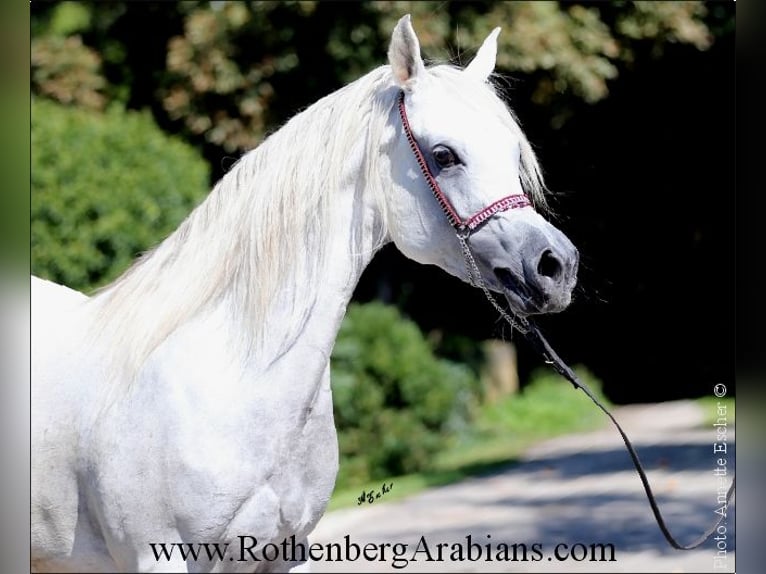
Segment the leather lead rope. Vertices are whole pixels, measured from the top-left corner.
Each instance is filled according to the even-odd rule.
[[[626,447],[641,481],[649,503],[659,528],[670,545],[674,548],[681,550],[690,550],[699,547],[713,535],[725,517],[725,513],[721,513],[713,525],[701,535],[689,544],[681,544],[670,532],[661,513],[642,464],[636,451],[630,440],[616,419],[585,384],[580,381],[572,370],[555,352],[534,323],[527,321],[528,328],[525,337],[552,368],[570,382],[575,388],[583,391],[599,409],[607,415],[618,431]],[[735,476],[734,476],[726,497],[726,508],[730,503],[735,491]]]
[[[508,323],[522,333],[532,346],[555,371],[570,382],[574,388],[582,391],[611,421],[619,433],[624,443],[643,486],[648,501],[658,526],[668,543],[674,548],[680,550],[691,550],[700,546],[714,534],[725,517],[725,513],[720,514],[716,522],[701,535],[690,543],[685,545],[677,541],[668,528],[662,515],[645,471],[634,446],[617,420],[595,395],[586,384],[580,381],[572,369],[556,353],[534,323],[525,317],[512,317],[500,306],[489,292],[467,242],[467,236],[457,235],[463,252],[469,279],[473,285],[481,288],[488,300]],[[727,509],[735,492],[735,475],[726,497]]]
[[[572,370],[556,353],[534,324],[525,317],[515,316],[504,309],[496,300],[487,287],[468,243],[469,236],[479,225],[498,212],[532,205],[526,196],[515,195],[506,197],[488,206],[481,211],[465,219],[461,218],[439,186],[428,168],[426,160],[412,132],[406,112],[404,92],[400,92],[397,103],[399,113],[404,133],[425,180],[450,223],[455,229],[465,262],[469,282],[482,290],[485,296],[502,318],[511,326],[523,334],[535,349],[553,369],[570,382],[575,388],[583,391],[599,409],[607,415],[618,431],[626,447],[644,488],[649,503],[659,528],[670,545],[678,550],[689,550],[699,547],[713,535],[725,517],[725,513],[721,513],[717,521],[699,537],[689,544],[685,545],[678,542],[670,532],[661,513],[642,464],[634,447],[619,423],[615,418],[586,385],[580,381]],[[726,497],[726,507],[728,507],[735,492],[735,476]]]

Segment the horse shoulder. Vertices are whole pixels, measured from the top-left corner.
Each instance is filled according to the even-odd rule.
[[[78,323],[82,306],[89,298],[75,290],[32,276],[30,296],[31,356],[31,404],[33,412],[31,419],[32,478],[31,485],[31,531],[32,557],[38,568],[52,567],[68,557],[75,544],[83,545],[83,536],[77,537],[79,516],[81,508],[77,477],[78,471],[77,451],[80,440],[78,419],[80,402],[85,398],[77,372],[82,359],[78,352],[75,333],[79,331]]]

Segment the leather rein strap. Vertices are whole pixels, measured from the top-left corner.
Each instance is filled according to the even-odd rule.
[[[466,218],[461,218],[439,186],[429,169],[424,156],[412,132],[406,113],[404,92],[400,92],[398,100],[398,109],[403,129],[423,176],[450,223],[454,227],[463,253],[469,280],[472,285],[481,288],[488,300],[508,323],[522,333],[533,347],[553,369],[572,384],[574,388],[582,390],[600,410],[604,412],[619,432],[641,481],[650,506],[659,528],[667,541],[674,548],[681,550],[689,550],[699,547],[713,535],[727,514],[721,512],[715,523],[696,539],[686,545],[679,543],[669,530],[662,515],[642,464],[634,447],[618,421],[585,384],[581,382],[573,371],[555,352],[534,323],[522,316],[514,316],[498,304],[486,285],[468,243],[469,236],[478,226],[496,213],[510,209],[532,206],[530,200],[524,195],[513,195],[502,198],[475,214]],[[726,497],[726,507],[728,507],[735,492],[735,475]]]
[[[670,532],[661,513],[642,464],[634,447],[619,423],[607,408],[600,401],[586,385],[580,381],[572,370],[557,354],[532,322],[528,322],[528,329],[525,335],[527,339],[537,351],[552,368],[571,383],[575,388],[583,391],[599,409],[607,415],[618,431],[627,449],[644,488],[650,506],[659,527],[669,544],[673,547],[680,550],[689,550],[699,547],[713,535],[724,518],[726,513],[721,513],[713,525],[691,543],[685,545],[678,542]],[[735,475],[727,493],[726,506],[728,506],[735,491]]]

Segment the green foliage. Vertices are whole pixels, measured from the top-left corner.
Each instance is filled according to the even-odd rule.
[[[498,72],[539,74],[534,100],[544,106],[563,93],[593,103],[608,96],[608,81],[618,76],[620,63],[634,59],[633,46],[642,41],[653,42],[655,55],[661,55],[665,42],[687,42],[702,50],[711,45],[711,35],[703,20],[707,10],[702,2],[635,2],[614,7],[552,2],[501,2],[487,3],[397,2],[384,1],[368,3],[343,17],[328,18],[327,7],[314,2],[280,3],[230,3],[214,10],[204,4],[192,8],[186,16],[184,34],[171,39],[167,63],[172,83],[164,92],[163,104],[173,119],[183,118],[189,130],[230,151],[255,146],[268,125],[268,110],[284,96],[276,87],[280,85],[294,87],[311,80],[311,62],[305,58],[305,43],[316,42],[337,65],[323,61],[323,69],[335,69],[327,91],[351,81],[371,69],[385,63],[385,50],[395,23],[404,13],[411,13],[425,54],[438,61],[466,61],[495,25],[506,29],[499,39]],[[284,26],[278,30],[264,24],[276,21]],[[468,46],[467,58],[459,51]],[[457,47],[457,55],[448,51]]]
[[[690,43],[700,50],[708,49],[712,42],[712,38],[708,29],[700,19],[707,14],[707,8],[703,3],[686,1],[680,2],[660,2],[638,1],[629,4],[625,12],[620,15],[617,22],[617,31],[626,37],[636,39],[650,39],[663,38],[670,42]],[[661,55],[662,48],[658,45],[657,55]]]
[[[733,428],[736,422],[736,403],[735,398],[730,396],[724,397],[718,397],[710,395],[698,398],[694,401],[699,405],[703,412],[704,420],[704,426],[710,426],[716,423],[719,418],[719,409],[723,408],[726,414],[727,422]]]
[[[156,244],[176,227],[206,193],[208,186],[208,168],[191,147],[163,134],[148,115],[111,108],[104,114],[64,107],[49,101],[32,98],[32,192],[31,211],[32,273],[86,291],[112,280],[141,252]]]
[[[90,27],[92,19],[91,11],[88,6],[80,2],[64,1],[55,5],[52,13],[50,25],[50,32],[54,35],[63,37],[86,30]]]
[[[475,427],[477,433],[516,435],[540,438],[544,438],[567,432],[583,431],[596,427],[605,421],[603,414],[582,391],[575,390],[569,382],[548,368],[535,370],[530,377],[530,382],[520,394],[511,396],[500,402],[483,408]],[[578,366],[575,370],[581,381],[586,384],[605,405],[610,404],[601,391],[601,383],[584,367]]]
[[[497,403],[479,405],[475,410],[470,425],[433,457],[433,463],[424,470],[404,476],[387,476],[385,480],[392,479],[396,486],[385,498],[385,502],[396,500],[430,487],[448,484],[503,468],[515,463],[530,446],[542,440],[575,432],[591,431],[608,425],[608,419],[582,392],[574,390],[566,380],[547,369],[540,369],[533,373],[530,383],[518,394],[509,396]],[[380,478],[361,485],[338,484],[330,503],[332,509],[355,505],[360,490],[380,489]],[[605,405],[611,404],[601,394],[601,383],[582,367],[576,367],[576,373],[590,387]],[[340,470],[348,472],[348,467],[354,461],[344,461]]]
[[[336,342],[332,358],[332,369],[335,419],[339,434],[341,459],[340,484],[359,483],[368,479],[386,478],[427,468],[433,463],[433,455],[444,447],[448,438],[467,424],[478,382],[467,367],[435,357],[432,348],[414,323],[403,318],[395,308],[378,303],[350,305]]]
[[[595,4],[544,2],[496,2],[486,11],[472,4],[460,12],[459,19],[468,22],[464,33],[456,36],[457,45],[478,46],[490,28],[501,25],[504,29],[498,40],[498,68],[510,72],[538,73],[537,87],[533,97],[540,106],[548,104],[555,98],[570,94],[593,104],[609,95],[608,81],[617,77],[623,64],[633,61],[643,41],[652,42],[655,56],[661,56],[665,45],[678,42],[691,44],[702,51],[712,44],[712,37],[704,19],[708,10],[703,2],[688,1],[684,2],[619,2]]]
[[[661,56],[667,44],[686,43],[701,51],[712,45],[713,33],[730,29],[721,22],[733,22],[733,10],[720,16],[714,5],[696,1],[580,3],[540,2],[416,2],[384,1],[343,4],[309,1],[301,2],[240,2],[128,3],[33,5],[32,20],[34,36],[81,34],[103,61],[106,75],[120,86],[108,86],[108,95],[161,113],[192,141],[203,142],[231,153],[255,147],[268,131],[311,102],[385,63],[386,50],[394,24],[404,14],[411,12],[424,54],[433,60],[467,63],[492,27],[500,26],[497,72],[533,82],[533,101],[541,106],[555,103],[564,110],[550,114],[554,124],[560,124],[575,100],[593,103],[608,97],[609,83],[640,58]],[[33,82],[33,90],[58,98],[67,75],[58,72],[64,67],[93,83],[97,69],[74,43],[50,52],[50,57],[33,62],[34,75],[46,80]],[[138,22],[166,21],[166,26],[152,28],[152,42],[132,30]],[[133,66],[126,66],[126,56],[135,53]]]
[[[101,73],[101,58],[97,52],[83,44],[79,36],[66,37],[53,35],[33,39],[31,46],[31,81],[33,92],[55,100],[61,103],[90,109],[101,110],[106,104],[104,93],[106,82]]]

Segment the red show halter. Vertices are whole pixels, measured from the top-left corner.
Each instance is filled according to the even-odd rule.
[[[435,198],[442,208],[452,226],[458,231],[458,235],[465,235],[476,229],[479,225],[497,213],[511,209],[526,207],[532,205],[527,196],[523,194],[510,195],[496,201],[475,214],[463,219],[457,212],[434,178],[429,169],[424,156],[412,132],[406,112],[404,100],[405,96],[404,92],[400,92],[398,103],[398,108],[404,132],[423,175]]]
[[[479,269],[467,240],[470,234],[482,223],[495,214],[506,210],[531,206],[530,202],[526,195],[521,194],[509,195],[491,204],[475,214],[465,219],[461,218],[439,186],[429,169],[424,156],[419,147],[409,124],[404,103],[405,95],[403,91],[399,93],[398,108],[404,132],[423,175],[435,198],[440,205],[450,223],[455,230],[464,258],[468,280],[470,284],[481,289],[487,299],[504,320],[512,327],[525,334],[529,328],[526,318],[518,316],[513,316],[500,305],[489,290]]]

